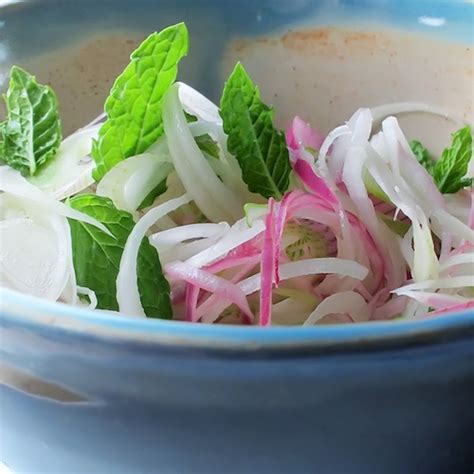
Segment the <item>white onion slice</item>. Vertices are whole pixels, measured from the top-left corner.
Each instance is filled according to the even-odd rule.
[[[436,209],[431,216],[432,222],[432,227],[437,236],[442,237],[443,232],[449,233],[456,237],[457,243],[458,243],[463,239],[474,244],[474,230],[446,211],[441,209]]]
[[[96,193],[100,196],[109,197],[114,203],[117,208],[132,212],[136,211],[144,199],[159,183],[165,179],[172,170],[172,165],[167,162],[168,156],[164,153],[157,155],[150,153],[143,154],[134,156],[122,161],[112,168],[101,180],[98,184]]]
[[[97,297],[94,291],[86,287],[77,286],[77,293],[80,295],[88,296],[90,303],[86,306],[90,309],[96,309],[97,305],[98,302]]]
[[[344,292],[336,293],[324,299],[310,315],[303,325],[306,326],[313,325],[325,317],[332,314],[348,314],[356,321],[367,321],[369,317],[368,305],[361,295],[352,291],[348,291]]]
[[[240,197],[232,192],[224,183],[220,181],[197,145],[187,123],[185,116],[178,98],[178,85],[174,85],[167,92],[163,100],[163,124],[174,166],[177,173],[186,191],[192,198],[198,207],[209,220],[215,222],[226,221],[235,222],[242,214],[243,202]]]
[[[48,211],[66,217],[93,225],[109,235],[112,235],[106,227],[98,221],[84,213],[78,211],[48,196],[35,186],[29,183],[26,179],[22,177],[20,173],[7,166],[2,166],[0,169],[0,190],[25,199],[29,201],[43,211]]]
[[[64,244],[66,248],[68,253],[69,273],[69,280],[60,297],[60,300],[75,305],[78,299],[77,297],[78,293],[77,281],[75,271],[73,260],[72,242],[71,231],[69,223],[66,218],[64,221],[65,230],[64,237]]]
[[[222,222],[219,224],[191,224],[182,226],[175,229],[166,230],[159,232],[150,236],[150,241],[156,246],[158,250],[165,250],[186,240],[197,239],[203,239],[207,237],[212,237],[223,233],[230,229],[230,225],[226,222]]]
[[[440,271],[445,271],[449,269],[458,265],[472,265],[474,271],[474,256],[474,252],[469,252],[467,253],[463,253],[455,255],[449,257],[440,264]],[[473,270],[472,273],[474,276],[474,272]],[[472,286],[474,286],[474,282],[473,284]]]
[[[321,176],[326,179],[331,189],[334,190],[336,189],[336,176],[334,176],[330,173],[327,162],[327,155],[331,146],[339,139],[345,136],[350,135],[351,131],[347,125],[343,125],[338,127],[329,133],[325,139],[320,149],[317,162],[316,163],[317,173]]]
[[[89,155],[92,147],[92,140],[98,136],[99,126],[81,129],[63,140],[54,159],[40,170],[38,174],[29,178],[28,181],[33,184],[52,197],[58,200],[62,200],[75,194],[89,187],[94,181],[92,173],[95,167],[95,163]]]
[[[254,221],[252,226],[248,227],[245,219],[241,219],[231,227],[229,231],[225,234],[219,242],[200,253],[190,258],[186,263],[199,268],[209,264],[225,255],[235,248],[251,240],[264,231],[265,226],[263,221],[259,220]]]
[[[324,274],[334,274],[351,277],[361,281],[367,276],[368,272],[367,268],[354,261],[337,258],[316,258],[282,264],[279,269],[280,280],[282,281],[307,275]],[[197,313],[198,319],[202,318],[202,322],[211,323],[230,305],[227,301],[220,301],[212,305],[212,312],[209,312],[209,306],[204,303],[199,307]],[[261,274],[257,273],[237,284],[247,296],[260,290],[261,286]]]
[[[195,239],[200,239],[222,235],[231,228],[225,221],[218,224],[209,223],[193,224],[182,226],[172,229],[166,230],[153,234],[150,238],[151,243],[157,248],[159,252],[165,251],[174,246],[185,241]]]
[[[191,114],[195,115],[205,121],[220,124],[222,124],[222,119],[220,116],[218,107],[203,95],[185,83],[178,82],[179,88],[179,99],[186,111]]]
[[[402,294],[423,305],[422,311],[416,310],[413,312],[413,316],[418,315],[422,315],[426,313],[426,307],[431,307],[435,309],[443,309],[447,307],[469,302],[471,300],[462,296],[439,293],[412,290],[408,290]]]
[[[467,287],[474,286],[474,280],[472,276],[460,276],[454,277],[441,278],[433,280],[427,280],[415,283],[410,284],[397,289],[392,292],[398,295],[403,295],[407,292],[416,290],[439,289],[447,289],[462,288]]]
[[[131,316],[140,317],[146,317],[145,313],[141,304],[137,279],[137,260],[140,245],[148,230],[155,222],[167,214],[190,202],[191,198],[185,194],[179,198],[173,199],[148,211],[137,223],[134,227],[128,238],[123,252],[121,258],[119,271],[116,284],[117,298],[120,312]]]
[[[304,301],[288,298],[278,303],[272,305],[272,325],[301,325],[306,321],[309,312],[313,311],[315,304],[311,305],[306,301]]]
[[[164,264],[176,261],[183,261],[187,260],[191,258],[197,254],[205,250],[216,243],[219,237],[210,237],[208,238],[200,239],[187,243],[182,243],[172,247],[167,250],[160,252],[160,260],[162,264]]]
[[[368,275],[368,269],[355,261],[329,257],[331,258],[317,258],[291,262],[280,265],[279,273],[281,281],[306,275],[327,274],[336,274],[362,280]],[[260,289],[261,279],[260,272],[240,282],[239,285],[246,295],[252,294]]]
[[[471,207],[471,197],[469,192],[462,192],[455,194],[448,194],[443,196],[446,202],[446,208],[449,213],[458,219],[462,222],[467,223],[469,222]]]
[[[70,259],[71,250],[68,235],[69,229],[65,218],[54,214],[46,214],[28,206],[28,201],[24,201],[25,216],[15,217],[0,221],[0,285],[27,294],[54,301],[58,299],[68,283],[71,274]]]
[[[179,260],[184,261],[214,245],[229,229],[230,227],[227,223],[223,222],[219,224],[206,223],[202,224],[193,224],[163,231],[155,234],[150,237],[150,242],[159,251],[161,263],[164,264]],[[191,242],[185,242],[191,240]]]

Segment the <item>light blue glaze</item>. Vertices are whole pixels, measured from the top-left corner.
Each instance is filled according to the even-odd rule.
[[[10,378],[0,385],[0,459],[18,473],[137,473],[192,474],[249,473],[407,474],[472,472],[474,465],[472,442],[474,435],[474,315],[472,311],[426,321],[309,328],[241,328],[121,319],[41,302],[4,292],[0,294],[0,379],[5,366],[29,377],[29,388]],[[465,1],[401,1],[211,0],[57,1],[49,0],[0,8],[0,44],[7,45],[13,60],[56,48],[100,28],[127,28],[147,32],[184,19],[189,25],[194,43],[205,37],[215,38],[212,54],[193,59],[201,64],[191,82],[211,96],[218,84],[208,80],[216,66],[215,58],[232,36],[273,32],[293,24],[327,24],[336,22],[358,26],[372,21],[473,44],[474,3]],[[65,388],[83,401],[63,401],[31,395],[40,380]],[[431,28],[419,22],[420,17],[445,18],[445,25]]]

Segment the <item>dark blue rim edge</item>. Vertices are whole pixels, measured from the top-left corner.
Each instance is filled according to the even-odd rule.
[[[366,347],[375,345],[410,344],[416,341],[434,342],[448,338],[474,338],[474,311],[465,311],[424,320],[375,322],[346,325],[317,326],[309,327],[271,327],[212,325],[150,319],[123,317],[51,302],[20,294],[10,290],[0,289],[0,323],[20,324],[64,331],[111,340],[115,342],[153,344],[221,349],[281,349],[311,347],[328,348],[347,344],[353,347]]]

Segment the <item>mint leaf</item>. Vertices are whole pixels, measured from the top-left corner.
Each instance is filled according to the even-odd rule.
[[[154,189],[152,189],[144,199],[137,209],[137,210],[141,210],[152,205],[157,197],[166,192],[168,188],[167,187],[167,178],[165,178],[159,183],[157,185]]]
[[[105,225],[114,237],[109,236],[95,227],[80,221],[68,220],[71,230],[74,266],[78,285],[87,287],[95,291],[98,301],[98,309],[118,310],[118,304],[116,298],[116,281],[119,269],[120,261],[127,239],[135,224],[132,217],[128,212],[119,210],[115,207],[110,199],[93,195],[79,195],[69,201],[70,206],[93,217]],[[172,312],[170,298],[170,287],[163,275],[157,251],[150,244],[146,237],[142,242],[139,253],[137,269],[139,290],[145,313],[148,317],[168,319],[172,317]]]
[[[445,194],[456,193],[461,189],[472,184],[472,180],[465,178],[468,169],[468,165],[472,155],[472,135],[470,127],[467,126],[454,133],[451,147],[444,150],[440,159],[436,162],[433,173],[434,178],[440,191]]]
[[[107,119],[99,131],[99,137],[93,146],[92,155],[96,163],[94,178],[99,181],[115,164],[126,158],[145,152],[163,134],[162,113],[162,97],[176,79],[178,62],[188,53],[188,32],[184,22],[165,29],[159,33],[153,33],[131,54],[131,62],[117,79],[105,104]]]
[[[414,140],[410,142],[410,146],[417,160],[428,172],[432,176],[435,162],[426,147],[424,147],[418,140]]]
[[[364,172],[364,183],[369,194],[380,200],[384,202],[391,202],[389,198],[386,194],[381,188],[369,172],[366,169]]]
[[[201,151],[205,153],[214,158],[219,158],[219,148],[218,143],[214,140],[212,138],[209,134],[205,134],[195,137],[195,141]],[[198,118],[196,116],[184,111],[185,116],[188,123],[193,123],[198,121]]]
[[[4,152],[3,148],[4,144],[4,137],[6,122],[1,122],[0,125],[0,163],[3,163],[4,161]]]
[[[187,123],[193,123],[198,121],[198,117],[185,111],[183,111],[187,121]]]
[[[26,174],[33,175],[43,165],[54,157],[61,142],[62,138],[57,99],[55,94],[49,86],[38,84],[34,76],[15,65],[11,70],[9,87],[5,97],[7,112],[7,119],[2,126],[2,158],[10,166]]]
[[[403,238],[410,228],[410,224],[403,221],[395,220],[390,216],[384,214],[378,213],[378,216],[387,227],[392,231]]]
[[[195,137],[195,141],[201,151],[205,153],[213,158],[219,159],[219,151],[220,151],[218,143],[214,140],[212,138],[209,134],[203,134]]]
[[[250,191],[258,193],[267,198],[273,197],[279,199],[289,186],[290,162],[284,134],[273,126],[273,110],[261,101],[259,90],[253,83],[242,65],[239,62],[226,83],[221,101],[221,113],[224,129],[228,136],[227,146],[230,153],[235,156],[242,170],[242,176]]]

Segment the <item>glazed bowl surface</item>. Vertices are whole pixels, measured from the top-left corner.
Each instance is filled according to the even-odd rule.
[[[312,327],[239,327],[119,318],[42,301],[0,290],[0,461],[15,473],[162,473],[166,474],[315,473],[329,474],[468,473],[474,471],[474,409],[474,313],[470,311],[427,320]],[[191,49],[179,77],[217,101],[224,78],[236,60],[242,60],[261,87],[264,98],[276,106],[278,121],[283,127],[296,112],[326,132],[346,120],[357,107],[397,101],[429,102],[451,110],[463,120],[473,123],[474,3],[466,1],[326,0],[115,0],[35,0],[0,2],[0,89],[5,87],[10,64],[23,65],[58,91],[66,132],[71,132],[97,116],[113,79],[126,63],[129,52],[147,33],[184,20],[190,29]],[[434,150],[445,144],[453,128],[443,120],[414,116],[401,119],[409,137],[424,139]]]

